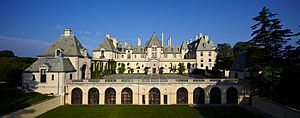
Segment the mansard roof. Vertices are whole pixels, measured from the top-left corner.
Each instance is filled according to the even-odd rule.
[[[198,39],[200,40],[197,47],[197,51],[204,51],[211,50],[211,51],[215,50],[215,46],[213,41],[212,40],[208,40],[207,38],[207,40],[203,38],[200,38],[202,39]]]
[[[76,70],[68,58],[57,57],[53,57],[49,58],[45,57],[47,58],[40,58],[30,66],[26,69],[25,70],[24,72],[36,72],[40,71],[40,67],[44,66],[45,65],[47,66],[48,70],[48,72],[75,72]]]
[[[175,46],[168,47],[164,47],[164,53],[171,54],[173,54],[178,53],[176,54],[180,53],[180,49],[182,49],[180,47],[175,45]]]
[[[102,48],[106,50],[104,51],[117,51],[116,47],[113,45],[113,41],[110,39],[106,37],[97,47],[94,51],[100,51]]]
[[[149,41],[147,42],[145,46],[147,47],[151,47],[152,45],[156,45],[158,47],[162,47],[161,40],[160,42],[156,34],[154,33],[151,37]]]
[[[56,50],[58,50],[58,49],[63,51],[63,55],[68,57],[77,56],[75,57],[80,57],[84,56],[84,50],[86,50],[77,39],[74,35],[66,36],[63,35],[61,36],[45,50],[42,54],[38,55],[38,57],[54,57],[55,55]]]

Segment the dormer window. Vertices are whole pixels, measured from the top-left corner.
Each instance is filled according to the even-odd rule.
[[[100,58],[105,58],[104,54],[104,50],[101,50],[101,53]]]
[[[59,57],[63,57],[63,53],[62,49],[57,49],[55,53],[55,56]]]

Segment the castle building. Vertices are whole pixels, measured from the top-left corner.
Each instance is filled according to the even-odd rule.
[[[164,45],[163,35],[161,42],[158,38],[155,33],[151,37],[145,45],[141,45],[142,40],[138,37],[138,45],[134,46],[127,44],[123,45],[115,38],[107,35],[103,41],[93,52],[93,60],[86,49],[81,45],[79,41],[72,33],[71,29],[67,28],[61,36],[45,50],[42,54],[38,55],[38,60],[26,69],[22,74],[22,89],[29,90],[45,94],[51,94],[56,96],[60,96],[62,102],[66,104],[135,104],[140,105],[163,104],[169,105],[174,104],[238,104],[241,100],[242,88],[237,79],[223,79],[225,78],[214,79],[194,76],[186,74],[185,75],[175,74],[156,74],[159,67],[164,67],[164,73],[169,73],[169,67],[184,63],[183,65],[187,65],[187,69],[185,73],[190,73],[194,68],[211,69],[214,64],[216,55],[214,43],[206,36],[198,35],[193,42],[191,39],[188,43],[183,42],[181,46],[171,46],[171,38],[168,39],[168,45]],[[115,74],[98,79],[91,78],[91,71],[94,69],[106,69],[105,65],[111,59],[115,60],[118,67],[123,63],[128,67],[135,69],[133,73],[141,73],[141,68],[150,67],[151,74]]]
[[[214,65],[216,57],[216,47],[213,41],[209,39],[207,35],[203,36],[201,32],[198,36],[195,36],[195,40],[190,40],[186,42],[182,42],[181,46],[173,45],[171,36],[167,41],[167,45],[164,45],[164,34],[163,32],[160,41],[158,37],[154,32],[151,37],[145,44],[146,45],[141,45],[142,41],[139,36],[137,40],[138,44],[136,45],[132,45],[126,42],[123,46],[116,38],[111,36],[107,33],[105,38],[95,50],[93,50],[93,70],[104,70],[108,67],[106,65],[108,60],[113,60],[117,62],[117,68],[121,67],[122,64],[124,64],[126,69],[128,68],[133,69],[133,73],[143,73],[144,68],[148,67],[151,74],[156,74],[162,66],[164,73],[171,73],[171,68],[177,68],[182,65],[185,66],[185,73],[191,73],[195,68],[202,69],[209,69],[211,70]],[[129,73],[129,69],[126,71]]]

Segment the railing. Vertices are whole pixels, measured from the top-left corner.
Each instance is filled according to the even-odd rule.
[[[130,83],[135,84],[142,83],[140,84],[147,83],[163,83],[161,84],[168,83],[193,83],[214,84],[218,83],[223,84],[236,84],[238,83],[238,79],[87,79],[85,80],[69,80],[66,82],[70,84],[83,83],[98,83],[103,84],[108,83],[106,84],[123,83]]]

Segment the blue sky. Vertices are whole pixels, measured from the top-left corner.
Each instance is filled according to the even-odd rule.
[[[252,31],[250,27],[255,23],[252,19],[265,6],[278,15],[277,17],[281,20],[284,28],[289,28],[296,32],[300,31],[300,0],[205,0],[117,0],[87,0],[83,1],[59,0],[0,0],[0,50],[6,49],[13,50],[17,56],[29,56],[34,57],[42,52],[57,38],[62,34],[64,28],[70,27],[81,42],[90,52],[104,39],[105,33],[109,33],[119,39],[124,44],[125,41],[136,44],[138,35],[140,36],[143,44],[148,40],[154,32],[160,36],[161,32],[165,32],[165,39],[172,36],[172,44],[180,44],[183,42],[195,37],[195,35],[201,33],[206,34],[217,43],[222,43],[229,42],[232,46],[238,41],[246,41],[250,39]]]

